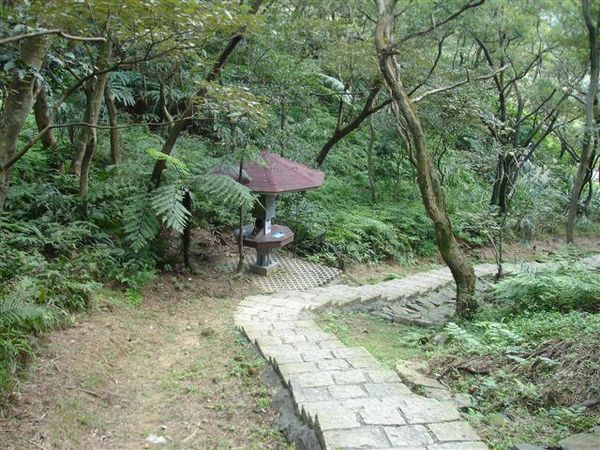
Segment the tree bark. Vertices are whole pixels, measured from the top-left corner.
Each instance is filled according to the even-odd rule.
[[[580,160],[574,182],[571,191],[566,220],[566,239],[567,243],[574,243],[574,235],[575,221],[578,209],[580,196],[585,182],[586,175],[591,168],[594,135],[596,134],[594,116],[594,108],[597,107],[597,95],[599,71],[599,53],[597,40],[600,23],[600,11],[594,24],[589,0],[582,0],[582,10],[588,33],[589,47],[590,75],[590,79],[586,96],[585,109],[585,119],[582,142],[582,150]]]
[[[106,80],[104,91],[104,101],[106,105],[109,119],[109,124],[111,128],[109,132],[110,138],[111,162],[114,166],[121,163],[121,153],[119,141],[119,135],[117,115],[117,111],[115,103],[115,98],[108,82]]]
[[[0,115],[0,212],[3,208],[10,185],[12,166],[5,167],[17,153],[17,141],[26,119],[31,110],[35,100],[35,93],[36,79],[33,73],[39,71],[41,67],[50,43],[50,38],[46,36],[36,36],[22,40],[21,46],[21,60],[29,70],[21,80],[16,74],[8,84],[7,95],[4,101],[4,106]]]
[[[39,132],[52,125],[52,119],[45,86],[42,86],[36,98],[33,108],[37,127]],[[50,128],[44,133],[40,139],[45,150],[47,150],[51,165],[53,167],[60,172],[64,172],[63,162],[61,156],[57,152],[57,141],[54,134],[53,129]]]
[[[520,171],[519,163],[517,160],[516,152],[512,151],[506,153],[500,152],[498,156],[496,176],[492,191],[491,205],[497,206],[502,214],[508,212],[510,199],[515,189],[516,184]]]
[[[78,148],[81,153],[77,155],[80,159],[79,165],[75,167],[80,173],[80,184],[79,191],[80,197],[86,198],[89,186],[89,172],[92,159],[96,149],[97,141],[97,129],[92,127],[98,124],[101,109],[104,96],[105,87],[108,76],[108,71],[93,78],[88,85],[86,91],[86,108],[84,122],[93,126],[84,126],[78,144]],[[99,64],[100,67],[108,67],[111,56],[111,41],[107,39],[108,40],[100,45]]]
[[[182,244],[184,267],[190,270],[191,266],[190,252],[191,244],[191,239],[192,217],[192,200],[190,191],[186,188],[184,195],[183,202],[183,206],[189,211],[190,215],[189,219],[184,229],[182,237]]]
[[[37,96],[33,108],[37,127],[40,132],[50,125],[51,125],[50,108],[49,108],[47,95],[45,87],[42,87]],[[55,149],[57,142],[52,129],[49,129],[44,133],[40,139],[44,148],[50,150]]]
[[[406,129],[406,133],[412,142],[417,172],[417,180],[425,208],[434,225],[438,248],[444,260],[452,272],[457,288],[457,315],[464,318],[471,318],[477,307],[474,295],[475,289],[475,278],[473,266],[459,246],[453,233],[442,188],[436,173],[431,156],[428,150],[425,137],[418,114],[401,81],[399,67],[394,55],[393,48],[390,44],[390,32],[392,28],[394,19],[394,11],[390,5],[396,3],[391,0],[377,0],[379,14],[375,34],[375,45],[378,53],[379,65],[387,87],[393,100],[393,109],[400,126]]]

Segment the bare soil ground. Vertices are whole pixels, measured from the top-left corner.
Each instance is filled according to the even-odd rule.
[[[249,286],[244,278],[232,281],[229,275],[204,273],[196,276],[163,276],[145,289],[143,302],[136,307],[114,304],[125,299],[117,291],[105,290],[100,292],[97,306],[89,313],[77,316],[74,326],[48,333],[42,350],[32,366],[27,380],[23,382],[11,403],[0,410],[0,449],[137,449],[150,447],[176,449],[292,449],[283,436],[270,427],[275,413],[270,406],[272,392],[259,378],[264,363],[234,328],[233,313],[239,300],[232,296],[249,294]],[[151,434],[166,437],[167,445],[151,444],[145,440]]]

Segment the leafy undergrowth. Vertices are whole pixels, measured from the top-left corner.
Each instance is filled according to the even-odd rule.
[[[467,411],[469,419],[493,450],[508,450],[516,443],[554,444],[570,434],[587,430],[600,422],[600,315],[597,308],[599,275],[577,266],[515,276],[497,284],[493,290],[485,295],[485,302],[474,321],[448,324],[444,328],[428,329],[396,324],[362,313],[327,314],[319,318],[325,329],[336,334],[347,344],[363,346],[377,358],[392,367],[399,361],[413,359],[429,362],[430,372],[454,391],[471,395],[475,406]]]

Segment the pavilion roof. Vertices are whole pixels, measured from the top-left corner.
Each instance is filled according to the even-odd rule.
[[[243,168],[250,179],[243,184],[256,193],[269,194],[275,194],[287,192],[296,192],[316,188],[322,185],[325,176],[323,172],[313,169],[270,152],[264,151],[260,153],[259,161],[248,161],[243,164]]]

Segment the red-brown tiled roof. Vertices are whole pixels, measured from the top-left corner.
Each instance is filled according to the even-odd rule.
[[[263,151],[259,156],[265,161],[255,162],[251,161],[244,163],[243,167],[250,178],[250,182],[244,183],[248,188],[257,193],[270,194],[274,194],[286,192],[296,192],[316,188],[322,185],[324,178],[324,173],[269,152]]]

